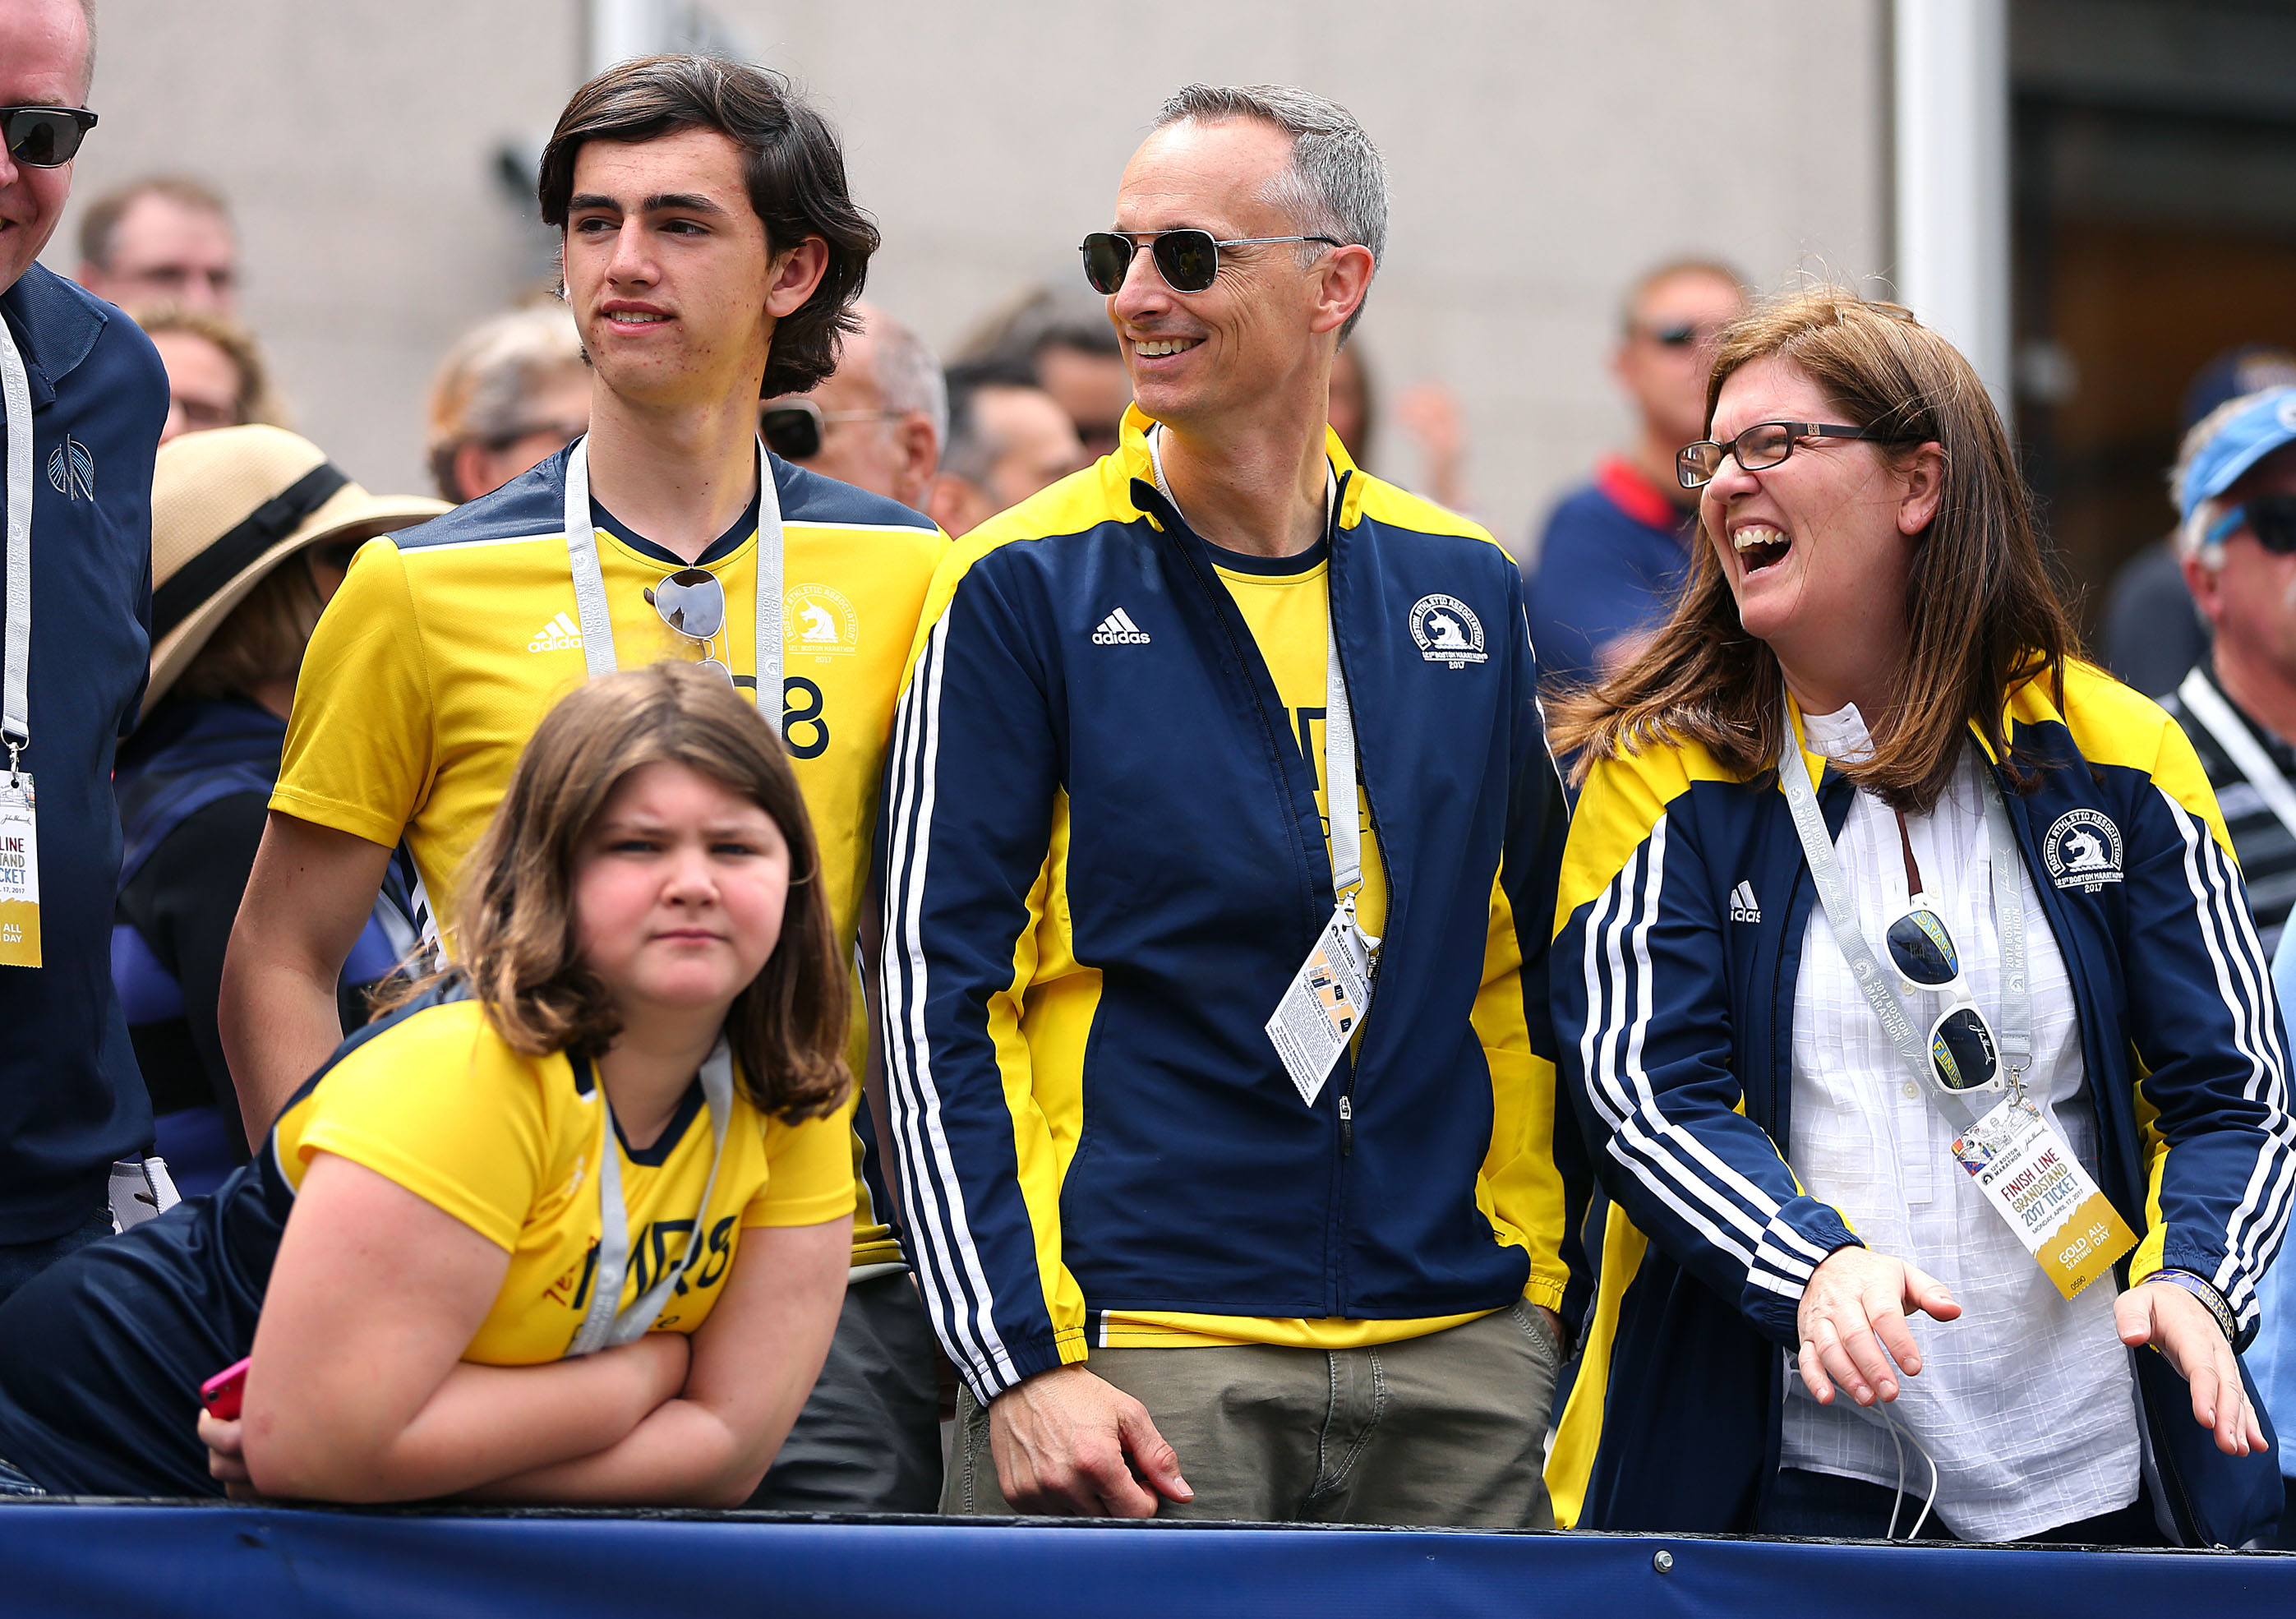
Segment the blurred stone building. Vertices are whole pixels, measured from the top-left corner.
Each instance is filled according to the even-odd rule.
[[[1511,541],[1626,423],[1603,368],[1620,284],[1647,262],[1680,252],[1720,253],[1767,286],[1805,267],[1856,278],[1888,269],[1887,6],[1867,0],[1816,8],[1767,0],[1731,8],[1727,25],[1696,0],[1585,6],[1552,0],[1459,0],[1407,8],[1372,0],[1171,0],[1152,8],[1014,0],[955,5],[923,0],[707,0],[706,6],[622,0],[100,0],[101,61],[91,103],[103,118],[78,166],[78,199],[146,171],[189,172],[231,196],[246,247],[245,314],[267,343],[298,423],[373,489],[422,488],[421,398],[430,367],[456,331],[550,279],[549,250],[522,177],[564,98],[598,55],[699,37],[788,71],[823,102],[846,136],[856,189],[885,233],[870,292],[944,347],[1034,282],[1080,280],[1073,244],[1106,223],[1120,168],[1165,93],[1189,79],[1297,82],[1335,96],[1362,117],[1390,160],[1395,200],[1391,244],[1359,337],[1383,396],[1429,376],[1447,381],[1466,406],[1479,513]],[[1416,474],[1407,446],[1390,430],[1379,458],[1406,482]],[[68,274],[78,257],[70,217],[45,260]]]

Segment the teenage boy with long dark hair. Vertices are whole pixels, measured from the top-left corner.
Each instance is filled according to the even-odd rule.
[[[500,798],[521,746],[557,697],[597,675],[666,658],[712,661],[745,691],[765,684],[818,834],[832,913],[843,949],[854,940],[896,685],[942,538],[918,514],[767,456],[757,437],[759,397],[804,391],[831,373],[878,233],[848,195],[840,146],[828,124],[770,71],[718,59],[666,55],[619,64],[575,92],[545,152],[539,187],[543,218],[563,231],[565,289],[594,374],[588,435],[493,494],[361,553],[308,653],[270,819],[226,965],[222,1026],[252,1140],[335,1045],[330,988],[395,847],[404,842],[446,952],[455,951],[457,869]],[[896,1245],[865,1195],[857,1220],[854,1279],[828,1368],[767,1484],[768,1503],[853,1509],[930,1507],[939,1476],[931,1338]]]

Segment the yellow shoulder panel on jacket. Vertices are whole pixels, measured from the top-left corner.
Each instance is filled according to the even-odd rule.
[[[1634,753],[1595,760],[1573,813],[1558,890],[1553,931],[1558,934],[1573,913],[1602,893],[1644,842],[1671,803],[1698,781],[1737,779],[1696,744],[1653,744]]]
[[[1352,526],[1357,513],[1390,526],[1428,534],[1451,535],[1481,539],[1495,546],[1498,543],[1488,530],[1469,518],[1357,470],[1353,475],[1341,520],[1344,525]]]
[[[2173,800],[2207,824],[2219,846],[2229,851],[2232,846],[2213,789],[2184,728],[2157,703],[2084,661],[2067,660],[2063,714],[2059,716],[2042,682],[2030,683],[2012,699],[2012,719],[2027,723],[2063,722],[2082,758],[2094,765],[2124,768],[2144,772]]]
[[[916,659],[965,575],[980,558],[1005,544],[1082,532],[1102,522],[1131,521],[1143,515],[1130,500],[1128,475],[1122,469],[1120,456],[1112,455],[1058,481],[973,529],[947,545],[928,591],[903,682],[905,688]]]

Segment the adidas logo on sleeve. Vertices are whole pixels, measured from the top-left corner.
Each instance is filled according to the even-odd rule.
[[[1137,626],[1124,609],[1119,607],[1106,617],[1095,629],[1091,637],[1094,644],[1108,645],[1129,644],[1147,645],[1152,641],[1150,636]]]
[[[1742,880],[1733,890],[1730,896],[1730,921],[1759,925],[1761,921],[1761,912],[1749,881]]]
[[[534,653],[580,650],[584,644],[579,628],[566,612],[561,612],[543,626],[528,645],[528,650]]]

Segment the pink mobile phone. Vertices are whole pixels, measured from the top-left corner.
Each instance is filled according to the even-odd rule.
[[[244,1379],[250,1362],[250,1359],[243,1359],[203,1383],[200,1391],[201,1401],[212,1415],[221,1421],[235,1421],[241,1418]]]

